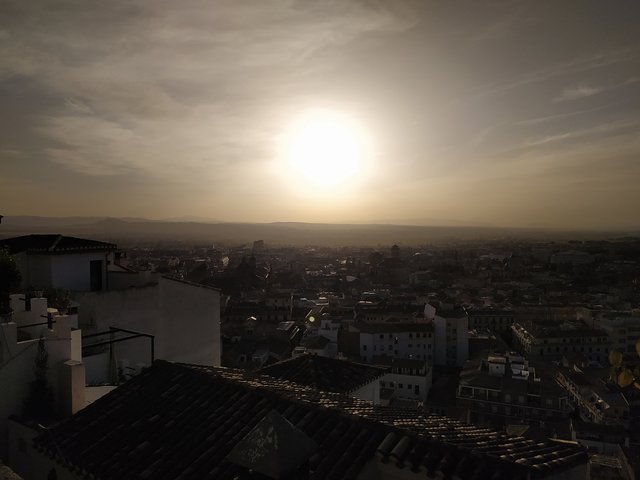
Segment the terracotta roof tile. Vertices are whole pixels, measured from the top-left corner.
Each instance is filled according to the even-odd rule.
[[[41,254],[50,254],[83,253],[89,251],[110,251],[118,249],[116,245],[110,243],[55,234],[33,234],[0,240],[0,248],[7,248],[13,254],[23,252]]]
[[[301,467],[295,478],[332,479],[356,478],[363,466],[378,454],[383,461],[432,475],[437,471],[462,478],[488,478],[495,473],[510,478],[534,472],[538,475],[555,474],[573,465],[586,462],[586,454],[579,446],[567,443],[539,442],[513,437],[443,417],[426,415],[420,412],[381,407],[341,394],[327,392],[263,375],[251,374],[230,369],[174,364],[160,361],[136,377],[69,418],[52,427],[49,435],[41,435],[35,441],[36,446],[54,456],[61,452],[69,463],[102,479],[201,479],[264,478],[230,461],[226,456],[271,412],[275,412],[318,445],[317,450]]]

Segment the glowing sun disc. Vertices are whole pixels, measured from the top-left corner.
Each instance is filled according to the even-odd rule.
[[[293,125],[287,137],[286,153],[288,166],[294,171],[315,184],[321,186],[331,186],[341,184],[362,172],[366,143],[362,129],[358,124],[344,115],[331,111],[311,111]]]

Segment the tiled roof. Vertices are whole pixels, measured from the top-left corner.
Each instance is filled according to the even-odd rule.
[[[409,467],[413,472],[432,475],[441,471],[446,478],[453,474],[461,478],[532,478],[560,472],[571,466],[586,463],[586,453],[574,443],[539,442],[497,433],[485,428],[465,424],[445,417],[431,416],[419,412],[380,407],[342,394],[324,392],[264,375],[257,375],[229,369],[176,364],[158,361],[149,369],[69,418],[52,427],[34,440],[35,446],[62,463],[62,456],[78,478],[121,479],[223,479],[264,478],[226,459],[232,450],[273,410],[316,443],[318,449],[296,472],[295,478],[324,479],[351,479],[357,477],[365,464],[377,456],[383,463],[393,462],[398,468]]]
[[[118,249],[116,245],[110,243],[55,234],[33,234],[0,240],[0,248],[6,248],[12,253],[18,253],[23,252],[41,254],[52,254],[81,253],[89,251],[110,251]]]
[[[349,393],[377,379],[387,373],[385,369],[343,360],[332,359],[315,355],[303,355],[296,358],[285,360],[261,369],[257,372],[293,382],[298,384],[310,386],[328,392]]]

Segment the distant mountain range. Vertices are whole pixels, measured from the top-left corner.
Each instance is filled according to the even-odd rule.
[[[411,245],[420,245],[450,241],[535,238],[544,239],[604,238],[615,236],[640,236],[640,229],[614,230],[605,232],[568,230],[503,228],[487,226],[428,226],[381,224],[328,224],[295,222],[245,223],[220,222],[200,217],[183,217],[165,220],[154,220],[139,218],[74,217],[8,216],[3,217],[0,227],[0,238],[35,233],[56,233],[80,236],[124,244],[145,242],[174,242],[244,244],[260,239],[270,244],[291,245],[358,245],[369,246],[398,244]]]

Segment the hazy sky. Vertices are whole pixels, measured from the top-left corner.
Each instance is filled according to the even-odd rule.
[[[2,214],[143,216],[157,218],[193,215],[236,221],[370,221],[431,218],[510,226],[640,226],[640,2],[636,0],[435,1],[373,0],[172,0],[150,1],[0,0],[0,209]],[[318,108],[335,110],[357,122],[370,138],[366,166],[359,178],[336,188],[318,187],[288,172],[281,154],[282,134],[302,112]]]

